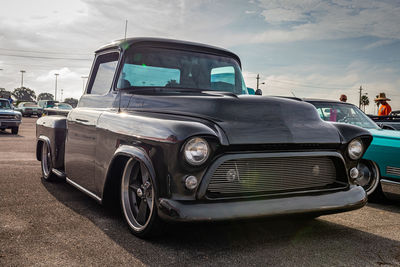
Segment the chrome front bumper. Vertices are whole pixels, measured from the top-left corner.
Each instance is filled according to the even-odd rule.
[[[17,120],[0,120],[0,128],[18,127],[21,123],[21,121]]]
[[[358,186],[351,186],[349,190],[344,191],[330,192],[326,192],[319,194],[297,196],[257,200],[251,200],[216,202],[211,202],[179,201],[161,198],[159,202],[158,209],[159,216],[165,220],[174,221],[213,221],[239,219],[255,218],[272,216],[315,213],[316,214],[327,214],[353,210],[363,207],[367,202],[367,196],[363,188]]]

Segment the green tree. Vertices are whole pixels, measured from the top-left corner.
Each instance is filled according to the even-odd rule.
[[[0,88],[0,98],[9,98],[11,96],[11,92],[6,90],[5,88]]]
[[[78,99],[72,98],[67,98],[62,102],[69,104],[74,108],[76,107],[78,103]]]
[[[54,100],[54,96],[50,93],[40,93],[37,98],[37,101],[44,100]]]
[[[369,98],[367,94],[365,94],[361,96],[361,106],[363,111],[365,112],[365,107],[369,105]]]
[[[35,92],[31,89],[26,87],[19,87],[21,88],[16,88],[12,93],[12,95],[16,98],[17,102],[22,102],[29,101],[27,102],[34,101],[35,101],[36,97],[36,96]]]

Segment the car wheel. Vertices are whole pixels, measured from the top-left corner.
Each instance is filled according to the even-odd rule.
[[[45,180],[50,181],[54,180],[55,179],[55,175],[52,171],[52,163],[50,149],[47,143],[43,143],[42,145],[41,158],[41,162],[42,176]]]
[[[156,191],[154,187],[153,181],[147,168],[143,163],[134,159],[130,159],[127,163],[125,167],[121,181],[121,193],[120,197],[122,210],[125,219],[132,233],[139,237],[146,237],[153,236],[160,233],[162,223],[158,217],[155,203],[156,197]]]
[[[12,134],[16,135],[17,133],[18,135],[19,127],[13,127],[11,130]]]
[[[367,194],[369,199],[370,200],[383,198],[383,195],[382,190],[380,184],[380,174],[379,169],[376,163],[372,161],[367,160],[363,160],[359,162],[358,168],[360,173],[360,177],[357,179],[357,183],[363,187]]]

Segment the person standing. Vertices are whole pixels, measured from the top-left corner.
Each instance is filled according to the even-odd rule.
[[[389,101],[390,101],[390,99],[386,97],[385,93],[380,93],[378,97],[375,100],[376,103],[377,101],[380,105],[378,112],[378,116],[388,116],[391,112],[392,111],[391,106],[386,102]]]
[[[347,96],[345,94],[341,94],[340,97],[339,101],[340,100],[342,102],[347,102]]]

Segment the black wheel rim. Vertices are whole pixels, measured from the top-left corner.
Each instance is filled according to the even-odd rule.
[[[131,159],[128,162],[125,168],[121,185],[121,195],[124,214],[131,228],[137,232],[144,230],[150,222],[153,211],[154,201],[154,190],[149,172],[145,165],[141,162]]]
[[[49,150],[47,145],[45,144],[43,144],[42,147],[42,168],[45,179],[46,178],[48,177],[51,171],[51,161],[50,150]]]

